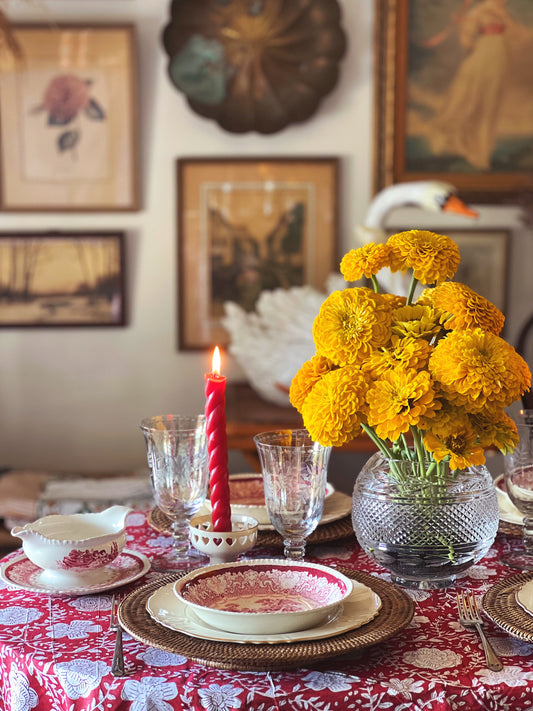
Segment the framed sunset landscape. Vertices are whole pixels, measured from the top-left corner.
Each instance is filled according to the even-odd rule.
[[[19,233],[0,233],[0,327],[23,327],[124,326],[125,320],[124,234],[120,232],[80,233],[44,233],[23,232]]]

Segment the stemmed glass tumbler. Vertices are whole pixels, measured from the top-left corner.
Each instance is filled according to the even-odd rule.
[[[525,570],[533,570],[533,423],[521,424],[517,426],[519,438],[518,444],[513,452],[505,455],[504,460],[504,476],[507,492],[512,502],[523,516],[523,536],[524,550],[515,550],[502,556],[501,562],[514,568]]]
[[[266,432],[256,435],[254,439],[261,463],[264,485],[266,508],[271,522],[275,529],[284,538],[284,554],[287,559],[300,560],[304,557],[306,539],[316,528],[322,516],[327,482],[327,470],[331,449],[314,442],[305,429]]]
[[[140,426],[145,439],[148,463],[151,470],[151,481],[155,502],[160,510],[172,521],[171,530],[174,540],[173,553],[166,557],[162,570],[180,570],[186,567],[192,567],[207,559],[191,545],[189,537],[189,520],[201,507],[206,499],[209,476],[208,467],[207,440],[204,415],[165,415],[143,419]]]

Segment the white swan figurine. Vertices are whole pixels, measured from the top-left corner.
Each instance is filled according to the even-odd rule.
[[[341,274],[333,274],[328,278],[325,293],[309,286],[295,287],[262,292],[253,312],[247,312],[234,302],[225,302],[225,316],[221,322],[230,334],[229,351],[236,359],[243,370],[251,386],[266,400],[279,405],[289,406],[288,392],[292,379],[303,363],[314,355],[315,349],[312,334],[313,322],[325,297],[334,290],[345,288],[346,284]],[[384,227],[387,216],[395,209],[410,205],[434,212],[445,211],[476,218],[476,213],[458,198],[454,186],[443,181],[418,181],[396,184],[384,189],[374,198],[369,207],[363,224],[355,229],[357,247],[370,242],[383,242],[389,237]],[[381,283],[385,290],[391,290],[386,286],[397,286],[393,293],[401,293],[406,288],[404,284],[386,284],[388,274],[393,278],[398,275],[389,272]]]

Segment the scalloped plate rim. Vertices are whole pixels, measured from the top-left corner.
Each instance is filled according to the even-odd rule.
[[[365,625],[378,615],[382,606],[381,597],[367,586],[354,580],[354,589],[340,610],[332,615],[329,620],[321,625],[296,632],[272,635],[258,635],[229,633],[215,628],[204,622],[185,604],[176,597],[173,590],[174,582],[169,583],[157,589],[146,601],[146,611],[155,622],[167,628],[191,637],[213,641],[232,642],[239,644],[279,644],[320,639],[336,636]],[[181,616],[179,623],[162,619],[160,606],[158,611],[153,608],[164,595],[173,603],[175,614]],[[363,621],[354,617],[361,607],[361,602],[357,598],[363,593],[367,598],[368,613]]]

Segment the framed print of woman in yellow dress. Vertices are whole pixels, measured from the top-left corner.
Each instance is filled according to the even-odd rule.
[[[479,199],[493,200],[497,197],[533,189],[533,3],[523,0],[448,0],[438,3],[429,3],[424,0],[383,0],[379,17],[381,37],[378,59],[380,81],[378,85],[377,187],[404,180],[437,177],[448,180]]]

